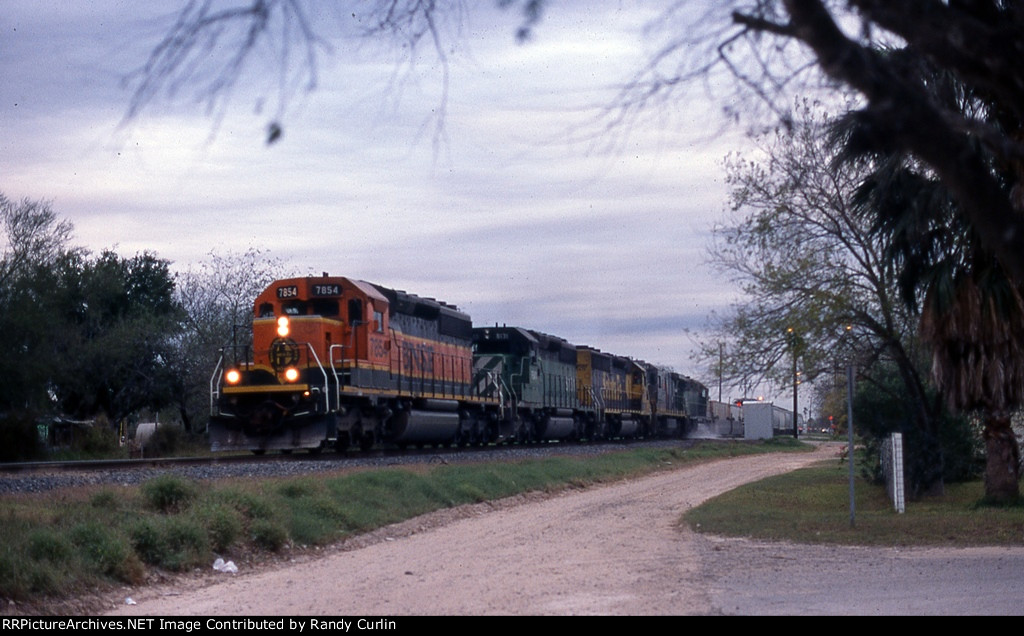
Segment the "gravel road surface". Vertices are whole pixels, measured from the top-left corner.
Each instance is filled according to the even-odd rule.
[[[823,446],[813,453],[778,453],[724,460],[673,470],[628,482],[547,496],[537,495],[443,511],[390,527],[324,551],[271,567],[249,569],[241,562],[238,574],[215,573],[182,585],[128,589],[110,602],[108,615],[288,616],[519,615],[920,615],[1015,614],[1024,612],[1024,548],[944,549],[881,549],[770,544],[698,535],[677,525],[680,514],[686,509],[738,485],[835,456],[835,447]]]

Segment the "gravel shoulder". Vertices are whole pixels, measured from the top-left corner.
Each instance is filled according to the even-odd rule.
[[[822,446],[812,453],[778,453],[724,460],[672,470],[632,481],[549,496],[537,494],[434,513],[354,539],[325,550],[268,567],[249,569],[243,562],[237,575],[214,573],[182,583],[125,590],[107,603],[107,615],[194,616],[613,615],[821,614],[1018,614],[1024,606],[1024,550],[1003,548],[970,550],[900,550],[770,544],[697,535],[677,524],[685,509],[741,484],[836,456],[833,448]]]

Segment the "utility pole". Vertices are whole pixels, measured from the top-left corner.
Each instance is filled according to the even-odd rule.
[[[849,475],[849,524],[852,529],[855,525],[855,496],[854,473],[854,433],[853,410],[854,386],[854,362],[850,340],[853,326],[847,324],[843,340],[847,361],[847,408],[848,448],[847,454]]]
[[[798,389],[799,379],[797,365],[797,354],[796,337],[793,327],[788,327],[787,332],[793,359],[793,437],[797,440],[799,436],[798,425]]]
[[[724,371],[723,367],[724,361],[724,344],[720,342],[719,345],[719,354],[718,377],[718,401],[722,403],[722,395],[723,375]]]
[[[855,524],[855,503],[854,480],[854,437],[853,414],[852,404],[854,393],[854,371],[853,362],[849,361],[847,368],[847,409],[848,419],[847,423],[848,431],[848,451],[847,455],[849,467],[849,499],[850,515],[849,519],[850,527],[853,528]]]

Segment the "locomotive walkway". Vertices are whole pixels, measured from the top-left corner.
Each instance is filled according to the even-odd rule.
[[[485,504],[426,516],[352,541],[320,556],[254,572],[221,576],[207,585],[140,590],[132,606],[117,598],[110,615],[276,616],[532,615],[875,614],[1015,614],[1024,606],[1024,549],[908,550],[779,545],[704,537],[676,527],[680,512],[715,495],[751,481],[835,456],[834,449],[823,446],[813,453],[777,453],[717,461],[618,484],[495,506]]]

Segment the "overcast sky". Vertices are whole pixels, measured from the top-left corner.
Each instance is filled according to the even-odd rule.
[[[520,15],[495,9],[493,0],[468,15],[451,57],[444,141],[435,146],[431,117],[440,102],[440,68],[427,53],[407,75],[376,47],[353,50],[338,41],[320,63],[317,90],[295,94],[282,114],[274,98],[240,87],[221,120],[187,98],[148,110],[128,128],[119,128],[131,95],[122,80],[141,64],[184,2],[6,0],[0,12],[0,190],[10,198],[48,199],[58,214],[75,224],[75,243],[96,251],[112,247],[125,256],[149,250],[183,270],[211,253],[259,248],[288,263],[283,275],[325,272],[366,280],[455,303],[479,324],[516,324],[559,335],[569,340],[702,375],[690,359],[694,331],[735,298],[728,282],[707,268],[705,252],[713,222],[721,220],[727,197],[720,160],[743,143],[738,131],[711,135],[721,104],[682,103],[658,125],[642,122],[591,143],[572,138],[594,129],[590,119],[649,55],[642,27],[657,14],[630,0],[553,3],[528,44],[514,43]],[[285,131],[276,144],[266,145],[266,124],[280,115]]]

